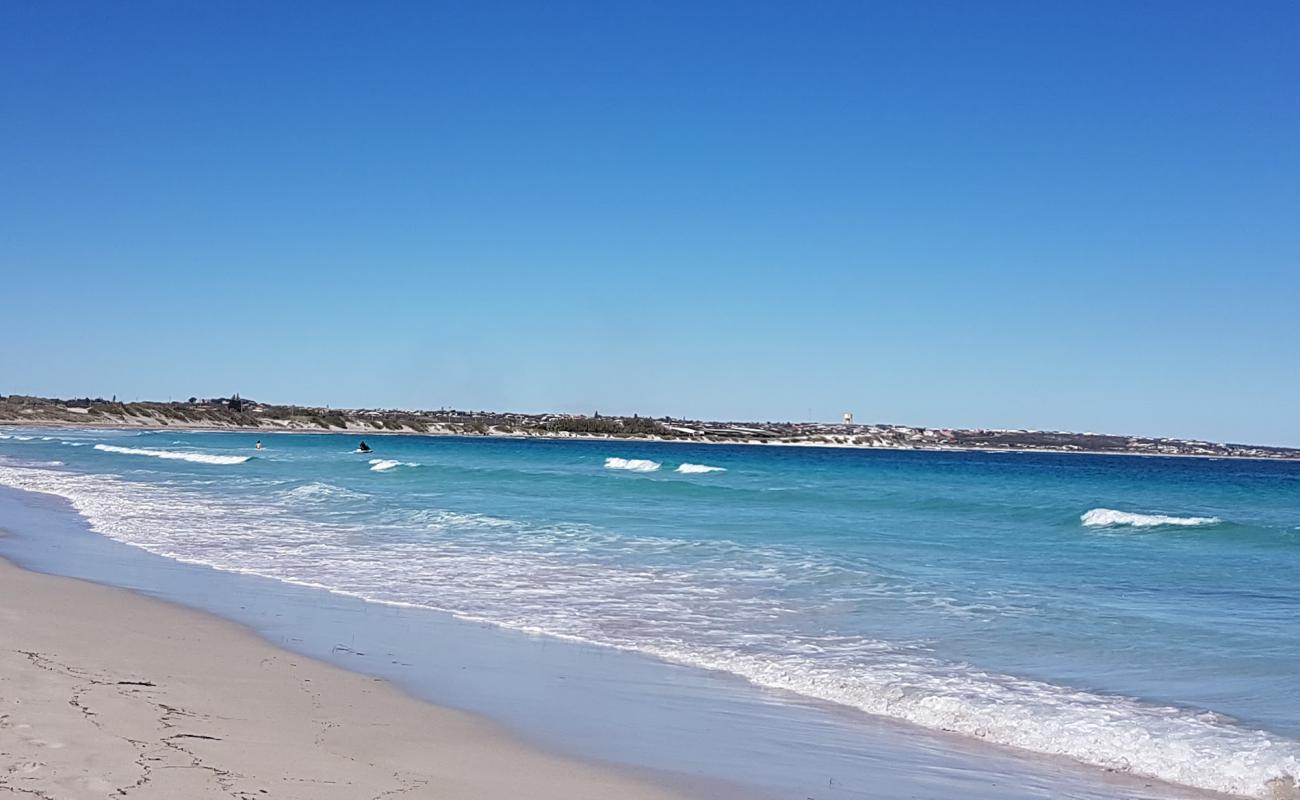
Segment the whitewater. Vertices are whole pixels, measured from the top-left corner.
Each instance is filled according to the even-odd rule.
[[[1300,639],[1286,622],[1300,607],[1300,593],[1286,574],[1300,564],[1294,467],[1220,465],[1093,457],[882,454],[724,448],[677,450],[671,445],[611,457],[595,443],[526,443],[386,438],[372,459],[350,453],[331,437],[281,437],[257,459],[235,452],[230,435],[194,434],[175,450],[140,442],[103,442],[75,451],[72,441],[8,446],[0,484],[66,497],[100,535],[180,561],[315,586],[377,603],[430,608],[498,626],[634,652],[736,676],[752,684],[995,744],[1201,789],[1249,797],[1284,797],[1300,771],[1300,711],[1295,706]],[[1224,674],[1249,676],[1231,693],[1218,684]],[[1107,538],[1093,532],[1128,529],[1151,535]]]
[[[1222,521],[1218,517],[1174,516],[1160,514],[1127,512],[1104,508],[1097,508],[1084,513],[1080,518],[1083,525],[1090,527],[1123,527],[1148,528],[1165,526],[1194,527],[1218,524]]]
[[[198,463],[221,465],[241,464],[250,460],[252,456],[210,454],[206,453],[125,447],[105,444],[94,444],[94,449],[106,452],[126,455],[143,456],[164,459],[188,461]]]

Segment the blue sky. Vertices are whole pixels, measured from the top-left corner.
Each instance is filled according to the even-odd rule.
[[[238,393],[264,400],[354,406],[552,409],[739,419],[830,419],[849,409],[862,421],[1109,431],[1300,445],[1300,4],[1277,3],[421,3],[80,4],[0,4],[0,291],[5,296],[0,392],[160,398]]]

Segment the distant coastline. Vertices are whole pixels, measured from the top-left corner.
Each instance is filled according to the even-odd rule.
[[[1300,449],[1210,442],[1197,440],[1051,431],[938,428],[885,424],[786,422],[726,422],[632,416],[622,417],[448,410],[344,409],[264,404],[237,397],[171,402],[120,402],[98,398],[62,399],[12,395],[0,398],[0,426],[32,426],[305,433],[343,432],[369,435],[400,434],[596,440],[821,447],[899,450],[1069,453],[1286,460],[1300,459]]]

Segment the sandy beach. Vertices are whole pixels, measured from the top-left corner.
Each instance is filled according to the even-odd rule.
[[[29,572],[0,560],[0,788],[8,794],[58,800],[82,798],[300,798],[307,800],[374,798],[617,798],[660,800],[684,795],[613,770],[549,754],[519,742],[487,721],[410,698],[386,683],[281,651],[238,626],[211,616],[110,587]]]

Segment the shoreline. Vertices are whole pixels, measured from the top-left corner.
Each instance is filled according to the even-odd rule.
[[[690,795],[625,770],[553,754],[523,742],[485,718],[415,699],[390,683],[278,648],[243,626],[211,614],[103,584],[26,570],[0,557],[0,745],[0,789],[46,797],[103,796],[114,792],[140,798],[192,797],[214,793],[239,797],[321,798],[400,797],[424,798],[526,796],[546,800],[619,797],[631,800],[683,800]]]
[[[122,420],[103,425],[61,420],[44,421],[0,420],[0,428],[96,430],[158,432],[177,431],[212,433],[253,433],[298,435],[353,434],[373,437],[406,436],[437,438],[564,441],[602,441],[620,443],[653,443],[710,446],[723,445],[898,452],[1079,455],[1276,462],[1294,462],[1295,458],[1249,455],[1174,453],[1154,453],[1108,450],[1072,450],[1048,448],[938,447],[901,447],[806,441],[793,442],[749,439],[711,440],[567,433],[561,434],[526,434],[491,432],[480,434],[452,431],[384,430],[369,428],[338,428],[218,425],[179,423],[169,425],[135,424]]]
[[[182,610],[191,609],[253,635],[272,650],[334,665],[365,681],[382,677],[408,697],[468,713],[474,719],[506,724],[507,737],[559,757],[648,778],[652,785],[684,789],[694,797],[861,797],[854,790],[889,800],[926,796],[963,796],[986,800],[1041,797],[1048,790],[1090,800],[1223,796],[1135,775],[1114,774],[1061,757],[1028,753],[868,714],[860,716],[836,705],[784,696],[779,725],[737,738],[709,733],[721,713],[733,720],[772,722],[769,693],[733,676],[591,646],[557,644],[547,638],[482,625],[441,614],[390,608],[315,588],[173,560],[90,532],[81,516],[57,495],[16,488],[0,494],[10,536],[0,539],[7,559],[41,575],[67,576]],[[804,757],[788,747],[813,732],[830,750]],[[666,743],[683,739],[698,738],[685,751]],[[767,761],[752,763],[756,751],[772,754]],[[947,784],[944,793],[931,795],[936,780]],[[826,775],[834,775],[834,790],[827,788]],[[621,688],[608,691],[615,677]],[[588,710],[577,710],[600,696]]]

